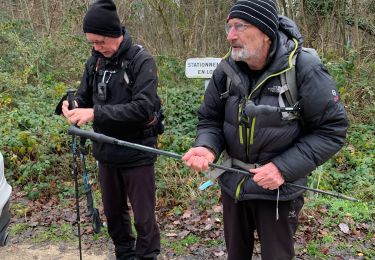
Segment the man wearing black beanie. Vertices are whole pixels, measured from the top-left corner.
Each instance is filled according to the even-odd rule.
[[[114,37],[114,38],[122,36],[122,27],[116,9],[116,7],[112,1],[104,0],[98,0],[92,4],[86,13],[83,22],[83,29],[84,33],[91,33],[105,36]]]
[[[67,101],[63,101],[62,112],[71,124],[80,126],[92,121],[95,132],[130,142],[148,146],[155,147],[158,135],[163,131],[160,108],[160,100],[157,94],[157,87],[158,81],[156,64],[151,55],[141,46],[133,44],[130,35],[121,25],[114,2],[110,0],[99,0],[90,5],[83,20],[83,30],[87,40],[93,47],[91,57],[87,60],[81,83],[75,97],[76,109],[69,110]],[[155,181],[154,164],[156,160],[156,154],[144,152],[130,148],[105,143],[93,142],[93,154],[98,162],[100,184],[105,215],[108,223],[108,232],[112,239],[115,246],[116,259],[156,259],[160,251],[160,234],[155,215]],[[127,200],[130,202],[134,217],[134,226],[137,234],[136,238],[132,231],[132,223]]]
[[[287,17],[278,15],[275,0],[239,0],[230,9],[225,27],[231,51],[216,68],[206,90],[204,99],[198,111],[199,120],[195,145],[182,158],[186,165],[197,171],[207,171],[209,164],[218,159],[223,152],[225,164],[249,172],[249,174],[234,172],[214,171],[212,177],[218,177],[222,195],[224,226],[224,234],[229,260],[252,259],[256,231],[260,240],[262,260],[289,260],[295,256],[294,245],[294,237],[297,227],[298,215],[304,203],[303,190],[287,184],[306,185],[308,175],[318,166],[324,163],[344,145],[348,123],[345,110],[341,102],[334,82],[318,57],[302,47],[303,39],[295,23]],[[278,112],[287,105],[290,112]]]

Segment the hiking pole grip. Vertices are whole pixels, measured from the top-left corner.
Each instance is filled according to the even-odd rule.
[[[74,96],[75,90],[71,89],[67,90],[67,99],[69,104],[68,109],[71,110],[75,108]]]

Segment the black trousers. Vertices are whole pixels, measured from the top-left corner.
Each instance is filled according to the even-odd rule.
[[[156,202],[155,193],[155,186],[154,165],[145,166],[130,168],[122,168],[105,165],[99,163],[99,177],[105,216],[106,216],[108,225],[108,232],[114,243],[117,259],[127,259],[136,256],[140,258],[155,258],[160,252],[160,234],[155,215],[155,206]],[[137,234],[136,240],[132,230],[131,219],[127,199],[128,197],[134,214],[134,224]]]
[[[279,201],[278,210],[280,219],[276,220],[276,201],[256,200],[239,201],[237,202],[222,190],[223,215],[224,221],[224,233],[226,245],[228,253],[228,260],[240,260],[252,259],[254,244],[254,231],[257,230],[261,246],[261,254],[262,260],[284,260],[291,259],[295,256],[294,245],[294,237],[297,227],[298,215],[304,203],[303,196],[291,201],[283,202]]]

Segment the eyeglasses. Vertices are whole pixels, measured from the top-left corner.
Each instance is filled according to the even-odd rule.
[[[99,40],[93,41],[87,41],[87,43],[93,46],[96,45],[101,46],[105,44],[106,42],[105,43],[106,38],[105,36],[102,40],[98,41]]]
[[[238,23],[232,24],[226,23],[225,26],[225,30],[226,34],[230,34],[229,33],[233,27],[236,32],[243,32],[246,28],[250,26],[250,24]]]

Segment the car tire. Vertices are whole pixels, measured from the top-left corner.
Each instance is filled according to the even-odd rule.
[[[1,239],[0,242],[0,246],[6,246],[9,238],[9,234],[7,231]]]

